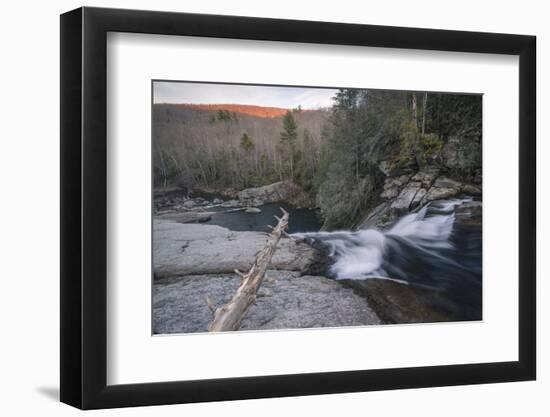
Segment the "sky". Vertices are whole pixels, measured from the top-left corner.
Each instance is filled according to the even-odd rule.
[[[338,90],[325,88],[305,88],[238,85],[178,82],[155,81],[153,90],[154,98],[154,103],[181,103],[204,104],[244,104],[285,108],[295,108],[300,105],[303,109],[313,109],[321,107],[328,107],[332,105],[332,98]]]

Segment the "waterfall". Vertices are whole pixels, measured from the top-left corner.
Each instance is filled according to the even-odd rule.
[[[481,229],[464,230],[456,226],[455,209],[473,198],[463,199],[441,200],[427,204],[416,212],[407,214],[399,219],[388,229],[384,231],[374,229],[362,230],[354,232],[348,231],[307,233],[294,234],[314,247],[321,247],[330,259],[329,275],[338,280],[344,279],[359,280],[374,278],[381,278],[433,288],[461,288],[481,285]]]

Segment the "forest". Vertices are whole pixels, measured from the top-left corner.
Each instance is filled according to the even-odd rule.
[[[269,184],[279,181],[290,181],[300,186],[320,210],[327,229],[351,226],[375,203],[386,176],[406,172],[416,172],[427,166],[437,166],[459,181],[480,183],[481,147],[481,95],[475,95],[360,89],[341,89],[333,98],[332,107],[313,110],[300,108],[288,109],[273,117],[252,115],[228,109],[172,104],[153,104],[153,175],[155,188],[174,186],[189,190],[201,189],[214,191],[237,190]],[[477,163],[463,164],[444,155],[444,146],[454,137],[465,138],[464,146],[474,146]]]

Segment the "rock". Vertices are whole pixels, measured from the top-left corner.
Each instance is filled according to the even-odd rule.
[[[460,190],[462,186],[463,185],[459,182],[449,178],[441,176],[434,182],[433,187],[438,188],[450,188]]]
[[[247,213],[257,214],[262,212],[261,209],[260,209],[256,207],[249,207],[244,211]]]
[[[382,199],[386,200],[390,200],[398,196],[400,191],[401,190],[397,187],[393,187],[389,186],[390,187],[385,187],[383,191],[380,196]]]
[[[195,201],[190,199],[190,200],[185,201],[182,205],[184,208],[192,208],[196,206],[198,204]]]
[[[439,177],[434,183],[432,187],[429,189],[424,198],[424,202],[426,202],[454,197],[462,192],[462,184],[449,178],[445,177]]]
[[[286,202],[297,207],[310,207],[312,203],[309,197],[300,187],[289,181],[282,181],[275,183],[260,187],[246,189],[239,192],[238,197],[242,205],[251,206],[256,206],[269,203],[282,202]]]
[[[407,213],[410,209],[412,203],[420,189],[422,184],[419,182],[410,182],[400,193],[396,199],[392,203],[390,207],[393,214],[397,215],[401,215]]]
[[[380,196],[383,199],[387,200],[392,199],[398,196],[402,188],[410,179],[410,175],[402,175],[395,177],[391,177],[385,180],[383,188],[383,191]]]
[[[452,321],[453,317],[449,312],[442,308],[439,308],[439,304],[444,305],[444,303],[438,303],[443,297],[440,293],[432,290],[419,288],[385,279],[372,278],[364,280],[342,280],[344,285],[354,289],[356,293],[364,296],[367,300],[369,305],[383,322],[391,324],[398,323],[423,323]],[[450,301],[445,299],[447,303]]]
[[[210,199],[219,198],[220,196],[225,199],[236,199],[237,197],[238,191],[232,188],[228,188],[224,187],[223,188],[212,186],[197,186],[197,185],[193,187],[191,194],[195,196],[206,197]]]
[[[249,310],[241,325],[241,330],[292,329],[303,328],[355,326],[380,324],[380,320],[372,310],[364,298],[354,293],[352,289],[343,287],[339,282],[321,276],[300,276],[295,272],[268,270],[256,302]],[[215,274],[211,275],[196,275],[166,279],[153,283],[153,330],[154,334],[205,332],[213,316],[204,300],[207,295],[216,308],[229,301],[240,284],[240,280],[235,274]]]
[[[477,137],[450,136],[441,151],[441,159],[443,166],[456,175],[461,178],[468,181],[472,181],[476,180],[478,170],[481,170],[481,140]]]
[[[238,200],[232,199],[234,200],[229,200],[222,203],[221,202],[221,207],[228,208],[240,207],[241,205],[241,204]]]
[[[155,276],[159,278],[181,275],[230,273],[237,269],[244,271],[248,270],[254,261],[256,253],[265,246],[268,234],[260,232],[236,232],[219,226],[175,223],[164,219],[154,219],[153,226],[153,259]],[[271,268],[295,271],[305,271],[314,257],[315,250],[302,242],[298,244],[284,237],[280,242],[271,263]]]
[[[378,167],[382,173],[386,176],[389,176],[392,166],[391,162],[387,160],[384,160],[379,162]]]
[[[482,194],[481,188],[471,184],[463,184],[462,187],[462,192],[466,194],[474,196],[478,196]]]
[[[413,176],[411,180],[418,181],[422,183],[422,187],[427,189],[431,187],[438,176],[440,172],[439,168],[431,166],[427,166],[418,172]]]
[[[158,215],[157,218],[167,220],[171,220],[178,223],[201,223],[210,220],[215,213],[211,212],[201,211],[186,211],[188,212],[172,213]]]
[[[455,217],[457,223],[463,226],[468,226],[481,227],[482,223],[482,201],[471,201],[463,204],[459,206],[455,209]]]
[[[391,202],[386,202],[380,204],[370,211],[368,215],[362,220],[356,228],[356,230],[377,229],[385,229],[392,224],[396,217],[392,212],[391,206]]]
[[[416,209],[421,203],[428,191],[424,188],[420,188],[415,195],[412,201],[411,200],[410,209],[412,210]]]
[[[212,202],[214,204],[222,204],[223,202],[222,200],[218,198],[214,198]]]
[[[370,211],[368,215],[361,221],[357,227],[357,230],[362,230],[374,228],[382,228],[388,224],[391,221],[390,204],[385,202],[380,204]]]

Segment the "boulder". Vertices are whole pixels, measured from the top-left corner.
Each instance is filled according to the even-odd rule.
[[[246,208],[245,212],[248,213],[254,214],[258,214],[262,212],[261,209],[260,209],[256,207],[250,207]]]
[[[276,183],[270,184],[265,186],[245,189],[238,193],[238,198],[242,205],[251,206],[257,206],[270,203],[281,202],[285,202],[298,207],[310,207],[312,204],[311,200],[307,194],[297,185],[289,181],[281,181]]]
[[[440,170],[439,168],[432,166],[427,166],[415,174],[410,180],[415,181],[421,182],[423,188],[427,189],[431,187],[438,176],[439,176]]]
[[[434,182],[433,186],[429,189],[424,198],[424,202],[426,202],[454,197],[458,195],[462,192],[462,185],[461,183],[446,177],[440,177]]]
[[[249,309],[240,330],[292,329],[304,328],[353,326],[381,324],[379,318],[370,308],[365,298],[355,294],[353,290],[343,287],[339,282],[320,276],[300,276],[295,272],[268,270],[258,294],[257,302]],[[205,332],[212,318],[212,314],[204,300],[207,296],[217,308],[229,301],[240,284],[240,279],[234,274],[213,274],[211,275],[194,275],[167,279],[155,282],[153,288],[153,330],[154,334]]]
[[[160,278],[181,275],[230,273],[237,269],[244,271],[248,270],[254,261],[256,253],[266,244],[267,234],[260,232],[236,232],[219,226],[192,224],[182,224],[162,219],[155,219],[153,223],[153,260],[155,277]],[[305,271],[314,258],[315,250],[307,245],[284,238],[280,240],[270,268],[295,271]]]

